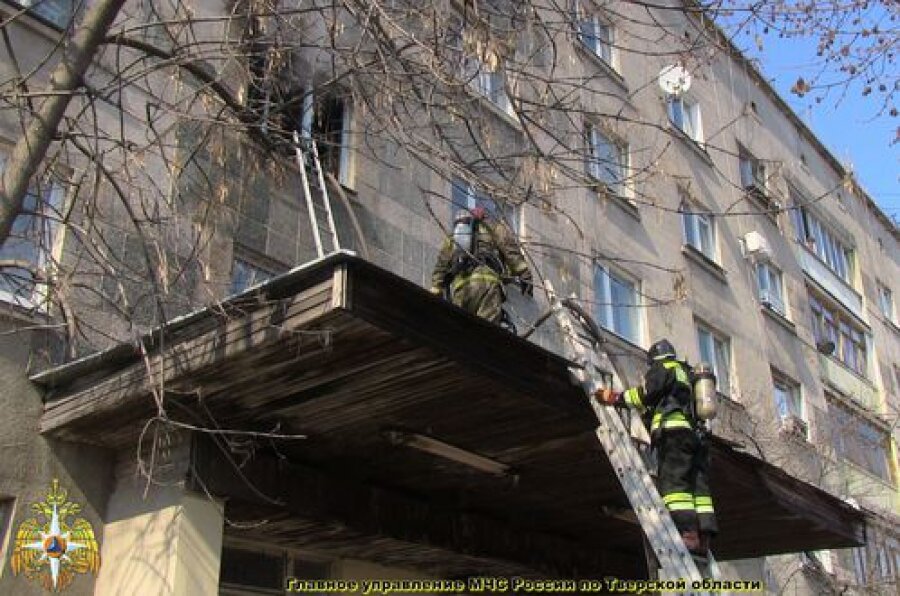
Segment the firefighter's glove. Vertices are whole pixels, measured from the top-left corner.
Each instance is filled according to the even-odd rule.
[[[603,388],[597,390],[594,394],[594,398],[601,404],[609,406],[615,406],[619,404],[621,392],[620,393],[608,388]]]
[[[429,291],[432,294],[436,296],[441,296],[443,292],[442,288],[441,288],[437,286],[432,286]]]
[[[533,279],[530,272],[526,271],[518,277],[518,283],[522,294],[531,297],[534,295],[534,290]]]

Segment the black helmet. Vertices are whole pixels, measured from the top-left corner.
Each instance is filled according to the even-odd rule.
[[[657,361],[676,358],[676,352],[674,346],[666,339],[661,339],[653,344],[648,351],[648,362],[651,363]]]

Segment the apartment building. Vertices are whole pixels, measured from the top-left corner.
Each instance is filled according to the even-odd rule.
[[[537,277],[574,296],[596,316],[623,382],[637,382],[651,341],[667,336],[689,362],[710,361],[718,378],[721,414],[713,425],[722,532],[718,549],[728,578],[765,581],[768,590],[815,594],[846,589],[889,593],[900,571],[896,422],[900,392],[900,343],[894,294],[900,275],[897,227],[759,74],[712,25],[675,2],[652,7],[578,0],[571,2],[301,3],[195,3],[190,10],[148,3],[127,3],[117,21],[128,39],[105,47],[65,122],[69,137],[57,144],[1,258],[16,261],[3,277],[4,454],[0,468],[0,586],[12,593],[40,593],[42,585],[11,569],[16,533],[56,478],[95,529],[101,562],[98,573],[75,574],[72,593],[282,593],[287,580],[423,579],[635,576],[644,572],[639,530],[621,518],[627,505],[566,380],[560,337],[549,323],[521,342],[425,294],[437,250],[456,208],[483,205],[515,231]],[[41,88],[74,7],[66,1],[8,3],[3,79]],[[293,146],[294,133],[318,142],[341,244],[359,256],[317,257]],[[28,99],[9,83],[1,116],[4,149],[16,143]],[[521,332],[547,308],[546,295],[530,300],[512,292],[507,307]],[[471,450],[466,464],[408,446],[422,442]],[[678,63],[692,75],[690,85],[660,86],[661,74]]]

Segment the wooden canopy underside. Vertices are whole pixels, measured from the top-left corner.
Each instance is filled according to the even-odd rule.
[[[157,411],[150,387],[164,387],[168,415],[191,424],[308,435],[303,441],[261,441],[238,473],[221,440],[197,440],[193,453],[194,485],[226,499],[226,516],[233,520],[269,520],[244,534],[266,540],[420,569],[446,576],[492,572],[586,577],[609,573],[636,576],[644,574],[639,527],[612,514],[627,509],[627,499],[593,433],[592,415],[578,389],[569,383],[565,360],[438,300],[416,286],[353,256],[337,255],[277,279],[226,304],[197,313],[149,336],[150,354],[146,359],[124,350],[43,373],[34,379],[49,391],[41,430],[59,438],[129,449],[146,420]],[[721,560],[858,544],[862,536],[862,515],[833,497],[717,440],[713,446],[713,489],[722,528],[715,550]],[[387,430],[421,433],[512,467],[509,474],[496,475],[388,440]]]

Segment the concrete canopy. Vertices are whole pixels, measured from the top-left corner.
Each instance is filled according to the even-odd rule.
[[[154,396],[165,395],[168,418],[192,426],[306,434],[304,441],[264,441],[239,471],[223,442],[197,432],[191,466],[194,485],[224,499],[229,517],[270,520],[260,537],[283,544],[313,544],[337,555],[365,557],[449,576],[487,572],[586,577],[606,573],[644,575],[641,530],[618,515],[629,503],[593,433],[592,415],[579,390],[569,383],[566,360],[435,298],[421,288],[352,255],[339,253],[299,268],[225,302],[170,323],[145,337],[146,357],[127,345],[36,375],[32,380],[47,389],[42,432],[74,441],[128,449],[157,408]],[[722,532],[715,544],[717,557],[723,560],[816,549],[858,546],[863,540],[863,515],[840,500],[716,439],[713,444],[714,489]],[[501,469],[494,473],[397,442],[397,432],[429,437],[495,462]]]

